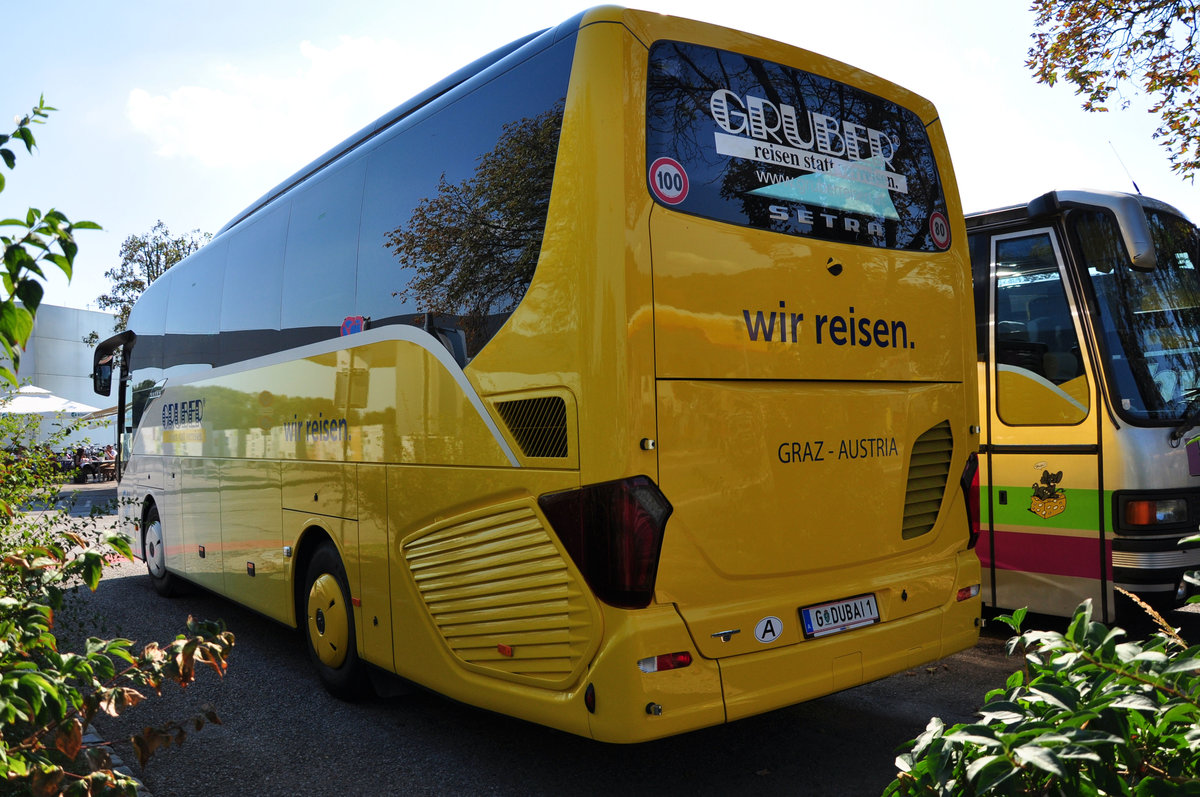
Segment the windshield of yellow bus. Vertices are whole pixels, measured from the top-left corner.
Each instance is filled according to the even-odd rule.
[[[1083,254],[1098,311],[1097,335],[1106,363],[1117,410],[1130,421],[1169,421],[1181,418],[1189,402],[1200,396],[1200,252],[1200,238],[1197,228],[1178,215],[1155,207],[1144,208],[1156,250],[1157,264],[1153,271],[1136,271],[1129,267],[1119,233],[1110,216],[1100,211],[1076,211],[1072,225]]]

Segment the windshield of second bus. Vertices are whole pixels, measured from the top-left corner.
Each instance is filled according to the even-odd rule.
[[[1168,421],[1180,419],[1193,399],[1200,397],[1200,239],[1197,228],[1179,216],[1158,209],[1145,208],[1157,255],[1156,269],[1146,272],[1130,269],[1118,232],[1110,216],[1101,212],[1077,212],[1072,223],[1082,250],[1099,312],[1097,334],[1108,365],[1111,385],[1119,410],[1131,420]]]

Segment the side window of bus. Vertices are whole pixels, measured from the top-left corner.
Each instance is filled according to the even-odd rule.
[[[162,365],[164,369],[175,369],[175,374],[210,369],[217,363],[218,336],[222,288],[226,266],[228,240],[219,240],[207,245],[171,269],[172,278],[166,307],[165,334]]]
[[[977,354],[979,362],[986,362],[989,343],[990,323],[988,302],[991,238],[987,233],[970,234],[968,240],[973,279],[977,340]]]
[[[145,369],[135,375],[136,381],[131,380],[132,393],[130,404],[130,428],[136,429],[140,427],[142,417],[148,404],[161,394],[164,384],[163,380],[153,378],[157,375],[162,373],[160,369]]]
[[[1074,424],[1087,417],[1090,399],[1079,342],[1059,267],[1056,249],[1048,231],[995,239],[995,347],[997,409],[1001,422],[1012,425]]]
[[[285,245],[291,204],[283,202],[238,225],[230,237],[228,261],[228,277],[224,282],[220,323],[220,363],[234,362],[270,353],[286,346],[280,339]],[[252,266],[254,278],[237,278],[238,274],[248,273]]]
[[[554,45],[480,87],[452,97],[408,118],[385,136],[369,156],[358,261],[357,314],[371,318],[371,324],[402,323],[419,326],[441,341],[460,364],[466,364],[496,333],[523,298],[540,256],[554,175],[574,43],[574,36]]]
[[[297,189],[292,202],[286,232],[280,323],[283,330],[292,331],[291,346],[310,342],[302,331],[312,327],[336,330],[354,305],[359,228],[366,168],[363,160],[336,164]],[[327,334],[313,330],[308,333],[318,340]]]
[[[128,327],[138,335],[137,342],[129,352],[131,373],[128,386],[131,390],[129,406],[131,429],[138,428],[146,405],[156,395],[154,391],[161,382],[163,371],[163,352],[165,337],[167,305],[175,275],[175,270],[168,270],[144,292],[131,312],[128,321]]]

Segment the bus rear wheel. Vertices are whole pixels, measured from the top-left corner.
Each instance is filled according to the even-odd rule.
[[[357,651],[354,618],[345,570],[335,546],[325,541],[315,552],[306,569],[304,595],[305,622],[304,626],[309,655],[323,684],[330,693],[340,698],[350,700],[362,696],[365,680]]]
[[[143,552],[151,582],[156,592],[162,596],[169,597],[176,593],[177,579],[166,569],[163,528],[156,507],[152,506],[147,511],[144,523]]]

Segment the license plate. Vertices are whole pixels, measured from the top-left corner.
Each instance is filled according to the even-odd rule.
[[[821,637],[873,624],[879,621],[878,607],[874,594],[867,594],[803,608],[799,611],[805,638]]]

